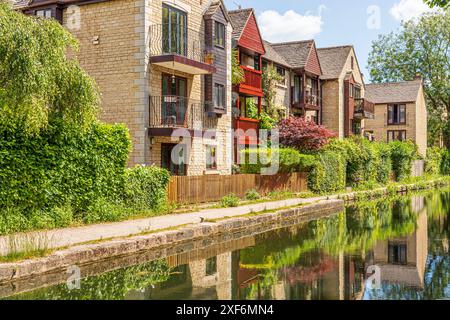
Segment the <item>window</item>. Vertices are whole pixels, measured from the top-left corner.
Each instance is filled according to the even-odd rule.
[[[205,273],[208,277],[209,276],[213,275],[217,273],[217,257],[213,257],[206,260]]]
[[[214,106],[217,107],[225,107],[226,103],[225,102],[225,89],[224,85],[219,84],[215,84],[214,87]]]
[[[392,242],[388,242],[388,261],[390,264],[401,265],[406,265],[407,263],[407,245],[405,244],[401,244]]]
[[[206,148],[206,169],[209,170],[213,170],[217,169],[217,165],[216,146],[211,145],[207,145]]]
[[[164,54],[173,53],[185,56],[187,55],[187,17],[186,13],[172,7],[164,5],[162,12],[162,48]]]
[[[356,120],[352,120],[352,133],[356,135],[360,135],[361,133],[361,121]]]
[[[405,141],[406,139],[406,130],[389,130],[387,133],[387,138],[388,142],[395,141]]]
[[[406,105],[403,105],[395,104],[393,105],[388,105],[388,125],[401,124],[406,124]]]
[[[357,99],[361,99],[361,87],[357,86],[355,86],[354,89],[354,98]]]
[[[349,84],[349,96],[352,97],[354,96],[354,86],[353,84]]]
[[[280,84],[283,84],[283,86],[286,82],[286,71],[283,67],[279,66],[276,67],[277,73],[283,78],[280,80]]]
[[[260,55],[255,55],[254,58],[254,69],[258,71],[262,70],[261,69],[260,60]]]
[[[35,13],[36,16],[48,19],[51,18],[52,18],[52,10],[50,9],[46,9],[44,10],[37,10]]]
[[[221,23],[216,21],[215,24],[215,35],[214,42],[215,46],[224,47],[225,47],[225,25]]]

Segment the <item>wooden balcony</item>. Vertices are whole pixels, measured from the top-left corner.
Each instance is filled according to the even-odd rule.
[[[354,118],[359,119],[373,119],[374,117],[375,108],[375,104],[363,98],[359,98],[354,100]]]
[[[259,120],[247,118],[239,117],[234,119],[235,123],[234,124],[234,128],[237,135],[237,142],[240,144],[253,145],[257,145],[258,143],[259,124]]]
[[[244,72],[244,81],[238,86],[240,94],[241,93],[246,94],[248,95],[262,97],[263,96],[262,85],[262,72],[257,70],[252,69],[244,66],[240,66]]]

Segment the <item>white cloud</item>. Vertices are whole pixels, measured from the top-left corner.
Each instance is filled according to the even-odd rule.
[[[264,39],[270,42],[280,42],[302,40],[312,39],[322,31],[323,20],[321,14],[325,7],[326,6],[320,6],[318,15],[315,15],[308,12],[303,15],[291,10],[287,11],[283,14],[273,10],[268,10],[261,13],[258,18],[258,22],[260,30]]]
[[[413,19],[418,17],[424,13],[428,12],[433,11],[430,7],[421,0],[402,0],[398,3],[394,4],[394,6],[390,9],[390,13],[396,20],[400,21],[404,20],[405,21]]]

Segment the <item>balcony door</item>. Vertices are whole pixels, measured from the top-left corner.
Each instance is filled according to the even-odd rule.
[[[184,148],[179,148],[179,151],[175,155],[173,154],[174,148],[178,145],[174,144],[161,144],[161,166],[169,171],[173,175],[178,176],[182,176],[186,175],[186,164],[184,152]],[[171,158],[175,156],[176,159]]]
[[[187,95],[187,79],[185,78],[173,76],[171,75],[163,74],[162,81],[162,107],[161,109],[163,124],[167,125],[178,126],[184,126],[186,123],[187,110],[188,106]]]
[[[185,12],[179,10],[169,6],[163,4],[162,15],[162,38],[163,54],[176,54],[186,56],[187,54],[187,16]]]

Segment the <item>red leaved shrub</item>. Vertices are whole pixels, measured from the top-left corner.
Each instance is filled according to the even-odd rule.
[[[297,117],[292,117],[287,119],[283,119],[278,126],[279,130],[280,144],[289,147],[295,148],[302,152],[307,152],[316,151],[320,149],[328,143],[330,139],[336,136],[334,132],[329,130],[322,126],[318,125],[311,121],[308,121],[303,118]]]

